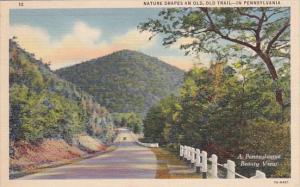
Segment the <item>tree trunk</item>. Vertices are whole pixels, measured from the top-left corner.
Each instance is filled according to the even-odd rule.
[[[276,81],[278,80],[278,76],[275,68],[270,57],[265,54],[261,51],[256,52],[258,53],[258,54],[262,59],[267,66],[268,69],[271,75],[273,80]],[[280,104],[281,107],[283,107],[283,100],[282,89],[278,88],[276,88],[275,95],[277,103]]]

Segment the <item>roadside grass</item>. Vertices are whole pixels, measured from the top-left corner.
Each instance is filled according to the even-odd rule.
[[[182,160],[181,160],[172,153],[164,148],[151,148],[152,152],[156,155],[157,161],[158,166],[156,174],[156,178],[161,179],[176,179],[189,178],[193,178],[197,179],[201,178],[200,174],[198,174],[191,168]]]

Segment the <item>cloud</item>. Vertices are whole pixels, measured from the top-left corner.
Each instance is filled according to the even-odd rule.
[[[195,42],[200,41],[196,39],[191,37],[182,37],[184,38],[179,38],[176,42],[171,45],[170,46],[171,49],[179,49],[181,45],[184,45],[193,43],[195,40]]]
[[[144,32],[140,33],[138,30],[134,29],[130,30],[124,35],[119,37],[114,38],[114,40],[113,45],[117,46],[121,46],[121,48],[125,48],[135,50],[149,48],[153,47],[156,41],[156,38],[153,39],[149,41],[149,38],[152,34],[149,32]]]
[[[73,29],[72,33],[69,34],[64,37],[60,43],[62,45],[69,46],[67,45],[74,46],[82,45],[84,46],[97,47],[95,46],[100,38],[101,34],[101,30],[92,28],[82,22],[76,22],[73,28]]]
[[[28,51],[35,53],[38,58],[42,58],[46,62],[51,61],[51,65],[52,69],[56,69],[81,62],[87,60],[108,54],[121,49],[127,49],[138,50],[153,47],[155,43],[155,39],[150,41],[148,39],[152,33],[147,32],[139,33],[136,29],[132,29],[122,35],[114,37],[110,42],[101,37],[102,33],[101,29],[91,27],[85,23],[80,21],[75,23],[71,32],[63,36],[61,40],[57,41],[52,41],[48,32],[42,28],[25,25],[17,25],[11,26],[11,36],[17,36],[19,44]]]
[[[32,27],[25,25],[20,25],[16,26],[12,26],[10,29],[11,37],[13,36],[17,36],[18,37],[18,41],[22,47],[34,53],[39,54],[39,57],[46,56],[47,56],[50,50],[50,48],[52,48],[50,40],[49,35],[47,32],[42,29],[36,27]]]

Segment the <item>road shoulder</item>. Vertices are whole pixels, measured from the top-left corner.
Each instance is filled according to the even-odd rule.
[[[171,152],[163,148],[151,148],[151,150],[155,155],[157,159],[157,169],[156,178],[161,179],[174,179],[191,178],[200,179],[201,177],[199,174],[195,173],[195,170],[186,165],[184,162],[177,157]]]

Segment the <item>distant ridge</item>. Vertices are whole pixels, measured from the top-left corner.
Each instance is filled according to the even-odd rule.
[[[133,112],[145,115],[148,109],[161,99],[170,94],[177,94],[179,89],[182,84],[183,80],[184,71],[179,69],[164,62],[155,57],[150,56],[136,51],[124,49],[105,56],[94,59],[72,66],[60,69],[56,71],[59,76],[73,83],[94,96],[97,101],[104,106],[111,112]]]

